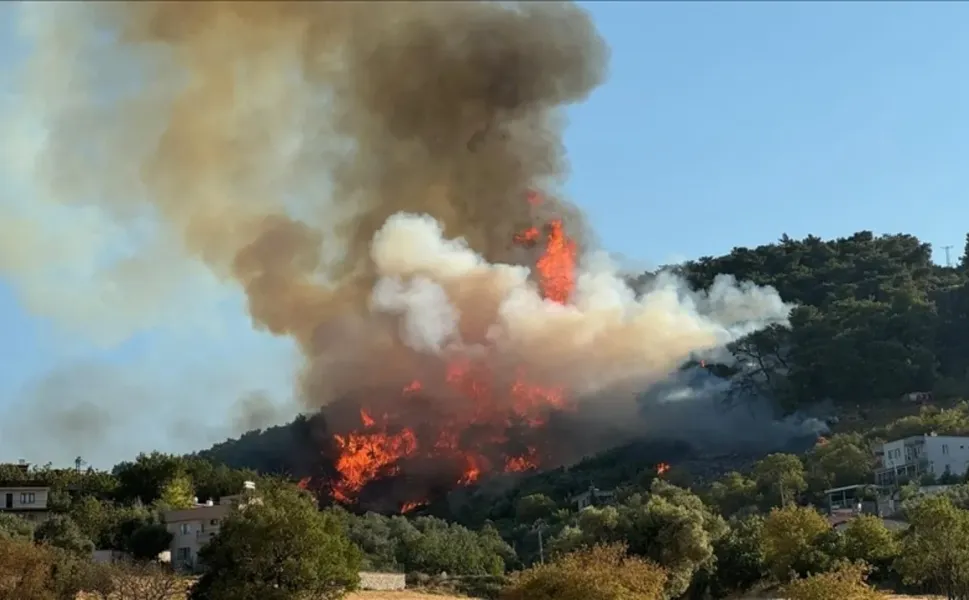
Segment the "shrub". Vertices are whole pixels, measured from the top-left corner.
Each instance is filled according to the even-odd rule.
[[[866,579],[868,568],[864,563],[854,563],[842,567],[834,571],[814,575],[791,582],[784,590],[785,596],[788,600],[880,600],[888,598],[867,584]]]
[[[657,600],[662,597],[667,576],[662,568],[644,559],[628,556],[624,545],[598,545],[562,557],[549,564],[536,566],[517,574],[509,585],[505,587],[500,596],[501,600]]]

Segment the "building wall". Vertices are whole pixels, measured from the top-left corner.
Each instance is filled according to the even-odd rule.
[[[218,532],[222,521],[227,515],[232,506],[219,504],[210,506],[202,505],[189,509],[169,511],[164,514],[164,519],[166,527],[173,537],[170,547],[170,555],[173,566],[178,569],[189,570],[194,569],[198,562],[198,553]]]
[[[964,475],[969,465],[969,437],[955,436],[927,436],[925,440],[925,456],[929,462],[929,472],[937,476],[943,475],[947,468],[953,475],[960,476]]]
[[[404,590],[406,586],[406,578],[404,574],[390,573],[360,572],[360,590],[383,591],[393,591]]]
[[[924,439],[920,436],[915,438],[907,438],[885,443],[883,446],[883,463],[885,468],[901,467],[912,463],[922,457],[925,452],[920,442]]]
[[[43,510],[47,508],[49,492],[49,488],[45,487],[27,486],[6,486],[0,488],[0,511],[9,510]]]

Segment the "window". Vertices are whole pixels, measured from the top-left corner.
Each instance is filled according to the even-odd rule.
[[[35,494],[32,492],[22,492],[20,498],[20,504],[35,504]]]
[[[188,523],[184,523],[180,525],[180,531],[182,535],[189,534],[191,531],[191,525]]]
[[[191,549],[188,547],[181,547],[176,549],[176,559],[180,561],[189,561],[191,557]]]
[[[209,523],[211,527],[212,526],[218,526],[219,524],[219,520],[217,519],[211,519]]]

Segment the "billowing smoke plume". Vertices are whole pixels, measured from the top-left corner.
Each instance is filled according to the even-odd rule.
[[[527,267],[488,262],[461,240],[445,240],[440,225],[430,217],[398,213],[373,237],[372,260],[379,279],[372,296],[372,309],[397,315],[400,338],[411,348],[425,353],[456,352],[487,355],[493,370],[505,371],[524,366],[531,380],[563,387],[573,393],[592,397],[620,386],[637,391],[666,377],[694,353],[714,349],[768,324],[785,321],[791,309],[771,290],[750,285],[738,286],[731,277],[720,277],[706,294],[690,292],[678,278],[663,274],[639,297],[602,256],[593,256],[579,267],[569,304],[558,304],[542,297]]]
[[[26,23],[35,43],[21,89],[42,140],[23,164],[44,194],[36,203],[2,209],[20,219],[0,218],[0,240],[18,240],[2,249],[0,265],[7,274],[29,274],[80,257],[116,296],[109,297],[140,325],[170,307],[165,300],[174,265],[203,264],[214,275],[245,290],[253,326],[296,340],[305,359],[301,396],[310,408],[361,390],[403,385],[457,355],[483,363],[500,380],[526,369],[531,380],[593,401],[608,392],[622,396],[665,377],[695,351],[714,348],[767,323],[783,321],[789,311],[774,292],[721,278],[707,294],[692,293],[674,278],[662,277],[638,297],[590,247],[581,215],[555,193],[567,170],[561,136],[561,107],[584,100],[604,78],[608,52],[586,13],[574,5],[557,3],[116,2],[30,7]],[[513,241],[524,229],[557,220],[582,251],[569,304],[543,299],[532,273],[541,248],[524,248]],[[65,205],[96,215],[98,230],[85,241],[115,236],[114,255],[93,257],[94,251],[41,253],[50,230],[42,216],[49,205]],[[80,322],[91,312],[62,310],[79,298],[40,296],[31,276],[17,276],[28,308]],[[525,201],[537,189],[542,202]]]

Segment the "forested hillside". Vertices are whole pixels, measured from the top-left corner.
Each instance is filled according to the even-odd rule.
[[[909,235],[872,236],[871,232],[859,232],[852,236],[826,242],[813,236],[797,241],[784,236],[778,243],[751,249],[739,247],[726,256],[701,259],[683,266],[684,275],[697,287],[706,287],[718,273],[732,273],[739,279],[774,286],[785,300],[799,304],[792,316],[790,329],[776,327],[749,337],[735,347],[735,354],[752,367],[738,381],[739,385],[756,386],[791,408],[826,400],[843,407],[896,401],[905,393],[935,390],[943,396],[959,395],[964,391],[969,357],[967,336],[969,297],[965,256],[954,269],[932,264],[930,246]]]
[[[966,396],[969,363],[969,265],[964,257],[952,269],[933,264],[929,245],[910,235],[875,236],[870,232],[860,232],[848,237],[827,241],[811,236],[799,241],[784,236],[776,243],[752,248],[737,248],[722,257],[707,257],[674,267],[695,289],[707,288],[718,274],[732,274],[738,279],[775,287],[784,300],[798,305],[792,315],[790,328],[774,327],[747,337],[731,349],[737,360],[732,364],[707,364],[711,373],[731,380],[736,395],[750,398],[751,392],[772,399],[782,410],[791,411],[827,401],[841,412],[902,403],[906,393],[933,391],[938,399]],[[318,417],[300,418],[291,424],[248,433],[236,440],[229,440],[201,453],[206,458],[235,467],[300,475],[312,471],[313,448],[320,448]]]

